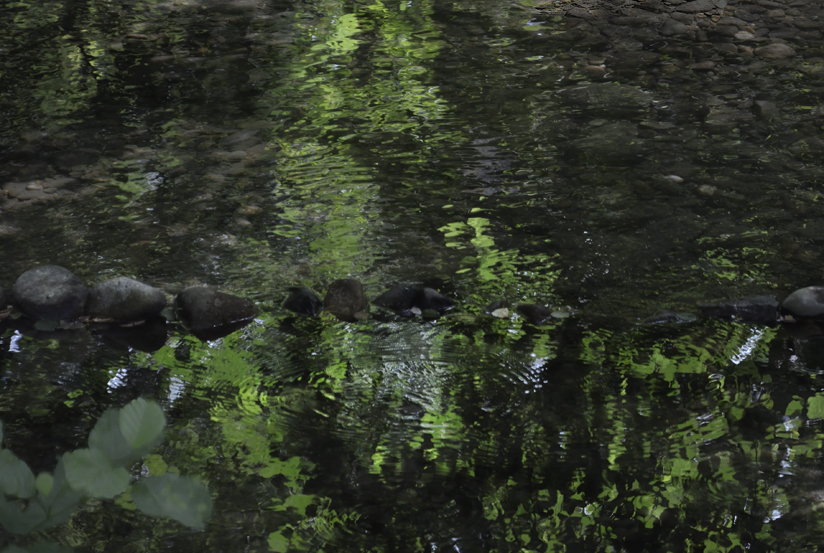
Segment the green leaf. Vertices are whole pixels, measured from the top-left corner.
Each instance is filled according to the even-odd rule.
[[[45,509],[38,502],[31,502],[24,511],[21,511],[18,505],[0,496],[0,522],[7,531],[16,534],[25,534],[33,530],[39,525],[46,521],[47,517]]]
[[[129,403],[121,410],[119,418],[119,426],[123,435],[132,448],[137,449],[160,438],[166,423],[165,416],[158,403],[139,398]]]
[[[807,415],[808,419],[819,419],[824,418],[824,394],[817,394],[814,396],[809,398],[808,401]]]
[[[35,482],[35,486],[37,490],[45,496],[49,495],[53,487],[54,481],[52,474],[45,472],[37,475]]]
[[[111,498],[127,490],[130,478],[128,472],[122,467],[113,467],[107,456],[98,449],[82,449],[64,454],[63,459],[65,470],[66,478],[73,490],[95,498]]]
[[[139,510],[150,516],[174,519],[187,526],[200,529],[204,527],[211,514],[213,506],[213,500],[206,487],[195,479],[171,473],[167,473],[160,476],[150,476],[133,486],[131,494],[135,504]]]
[[[135,452],[121,432],[119,419],[120,415],[120,409],[108,409],[101,417],[95,425],[90,434],[89,441],[90,448],[102,451],[109,459],[113,466],[128,466],[139,458]]]
[[[18,458],[10,450],[0,450],[0,489],[3,493],[21,498],[29,498],[35,494],[35,481],[33,473],[26,463]]]

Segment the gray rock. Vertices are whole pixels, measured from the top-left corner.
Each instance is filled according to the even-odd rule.
[[[687,13],[696,13],[709,11],[716,8],[715,2],[712,0],[695,0],[676,7],[676,10]]]
[[[206,286],[194,286],[185,289],[176,296],[175,303],[179,310],[182,318],[197,337],[206,340],[215,339],[226,335],[246,325],[258,314],[258,310],[254,303],[249,300],[218,291],[216,287]]]
[[[786,44],[780,43],[776,43],[754,49],[754,53],[758,56],[767,59],[783,59],[793,57],[797,55],[794,49]]]
[[[673,36],[686,34],[689,31],[688,26],[672,18],[668,18],[661,27],[660,30],[661,34],[665,36]]]
[[[818,286],[812,286],[793,291],[781,304],[782,313],[789,314],[796,318],[803,319],[824,319],[824,287]]]
[[[368,305],[361,282],[354,279],[339,279],[331,282],[324,300],[324,308],[341,320],[349,322],[366,318],[368,310]]]
[[[420,314],[424,311],[430,310],[442,313],[454,307],[454,302],[433,289],[412,284],[398,284],[375,299],[375,304],[392,310],[404,316],[411,316],[415,314]]]
[[[632,86],[608,82],[566,88],[558,92],[558,96],[567,103],[573,106],[618,118],[645,110],[650,107],[652,98],[650,94]]]
[[[145,320],[158,315],[166,306],[166,297],[162,291],[127,277],[120,277],[97,284],[91,289],[86,306],[85,314],[94,319],[108,319],[118,322],[133,322]]]
[[[79,278],[65,268],[52,265],[44,265],[27,271],[18,278],[12,289],[15,305],[26,316],[34,319],[71,321],[79,318],[83,313],[89,291]]]

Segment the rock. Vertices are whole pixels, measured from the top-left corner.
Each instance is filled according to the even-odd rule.
[[[685,24],[671,18],[668,18],[661,27],[660,30],[661,34],[665,36],[669,36],[682,35],[687,33],[689,29]]]
[[[558,92],[558,96],[567,103],[573,106],[585,109],[608,116],[619,118],[646,110],[650,107],[652,98],[650,94],[635,87],[616,83],[608,82],[565,88]]]
[[[758,56],[767,59],[783,59],[797,56],[795,50],[786,44],[782,43],[775,43],[754,49],[754,53]]]
[[[552,317],[552,310],[547,307],[541,306],[534,304],[518,304],[516,309],[527,321],[536,326],[541,326],[549,319]]]
[[[668,311],[659,311],[654,315],[645,319],[642,323],[647,324],[664,324],[677,323],[677,324],[694,322],[698,318],[692,313]]]
[[[772,323],[777,320],[779,303],[776,297],[769,295],[759,295],[736,300],[704,303],[698,303],[699,308],[705,316],[716,318],[727,318],[740,321],[759,323]]]
[[[565,148],[570,157],[582,162],[618,166],[628,166],[640,162],[645,151],[645,142],[638,138],[638,128],[632,123],[624,121],[611,123],[595,128],[586,137],[568,142]]]
[[[89,291],[79,278],[65,268],[52,265],[44,265],[27,271],[18,278],[12,289],[15,305],[26,316],[34,319],[71,321],[79,318],[83,313]]]
[[[368,311],[368,304],[361,283],[354,279],[339,279],[331,282],[324,300],[324,308],[341,320],[349,322],[366,318]]]
[[[716,8],[714,0],[694,0],[681,5],[674,8],[678,11],[686,13],[692,13],[707,12]]]
[[[5,309],[7,305],[7,301],[6,294],[2,287],[0,287],[0,311],[4,310]]]
[[[454,307],[454,302],[433,289],[412,284],[404,283],[395,286],[375,299],[374,304],[394,311],[403,316],[421,315],[423,311],[430,310],[442,313]]]
[[[152,317],[158,316],[165,307],[167,302],[165,294],[160,290],[127,277],[119,277],[95,285],[90,291],[85,311],[86,315],[93,319],[100,319],[111,320],[115,322],[131,322],[142,321]]]
[[[186,322],[194,335],[203,340],[210,340],[224,336],[246,325],[258,314],[258,310],[254,303],[249,300],[218,291],[216,287],[206,286],[194,286],[185,289],[178,294],[175,300],[176,305],[180,311],[182,319]]]
[[[824,287],[820,286],[810,286],[795,291],[785,298],[781,305],[782,314],[788,314],[798,319],[824,319]]]
[[[289,287],[290,294],[283,303],[283,307],[298,314],[314,317],[318,316],[323,308],[323,303],[317,295],[313,291],[306,287]]]

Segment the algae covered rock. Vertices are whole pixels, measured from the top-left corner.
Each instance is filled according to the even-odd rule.
[[[193,286],[180,291],[175,300],[175,304],[179,310],[181,317],[191,330],[194,335],[203,340],[215,339],[226,335],[246,325],[259,313],[255,304],[249,300],[218,291],[214,286]]]
[[[54,265],[44,265],[29,270],[20,275],[12,289],[15,306],[25,315],[33,319],[60,321],[74,321],[83,315],[89,291],[79,278],[65,268]]]
[[[95,285],[90,291],[86,307],[86,315],[95,319],[105,319],[117,322],[132,322],[144,320],[158,315],[166,306],[166,298],[164,293],[160,290],[127,277],[119,277]]]
[[[354,279],[339,279],[332,282],[329,287],[323,302],[325,310],[331,313],[341,320],[351,322],[357,320],[362,320],[368,316],[368,303],[365,296],[362,284],[358,281]]]

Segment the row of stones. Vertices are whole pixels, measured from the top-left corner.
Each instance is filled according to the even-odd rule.
[[[4,291],[0,288],[0,305],[5,306],[9,299],[13,306],[24,315],[35,320],[133,323],[158,317],[167,306],[167,298],[163,291],[127,277],[120,277],[101,282],[90,289],[72,272],[60,266],[46,265],[33,268],[19,276],[12,288],[11,298],[6,298]],[[258,309],[251,301],[228,294],[208,286],[191,286],[176,295],[175,303],[183,319],[195,333],[221,327],[246,323],[257,315]]]

